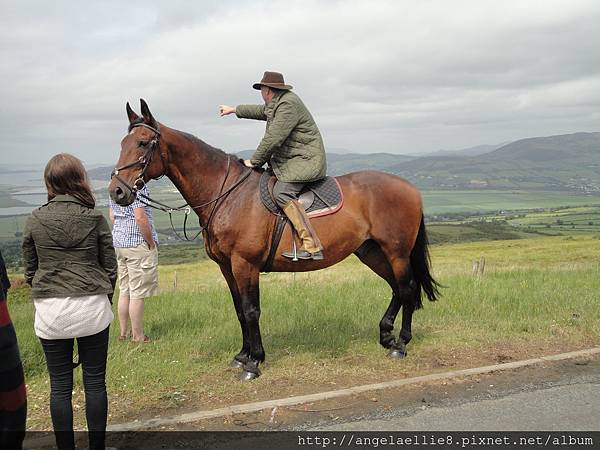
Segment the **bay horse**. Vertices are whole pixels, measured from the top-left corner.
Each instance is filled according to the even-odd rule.
[[[110,196],[119,205],[126,206],[134,201],[137,190],[150,180],[166,175],[174,184],[197,216],[201,227],[207,255],[218,264],[230,290],[242,335],[242,347],[229,366],[242,369],[241,380],[252,380],[260,375],[259,364],[266,360],[259,325],[260,312],[259,273],[268,258],[276,217],[262,205],[259,195],[260,170],[246,168],[241,160],[209,145],[194,136],[168,127],[155,120],[146,102],[141,98],[141,116],[137,115],[127,102],[126,110],[129,121],[128,134],[122,139],[120,156],[109,185]],[[439,285],[431,275],[427,240],[420,193],[409,182],[395,175],[374,171],[359,171],[336,178],[344,194],[344,206],[334,214],[310,219],[324,246],[324,260],[305,260],[293,261],[282,256],[282,251],[293,246],[291,233],[284,233],[270,270],[277,272],[297,272],[318,270],[338,263],[353,253],[365,264],[388,283],[392,291],[391,301],[379,325],[381,345],[395,358],[403,358],[410,340],[413,311],[422,307],[422,290],[431,302],[437,298]],[[402,324],[398,339],[393,334],[394,322],[402,306]]]

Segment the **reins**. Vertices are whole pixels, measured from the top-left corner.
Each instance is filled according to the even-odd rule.
[[[205,230],[207,230],[211,220],[214,215],[218,201],[226,196],[245,181],[250,175],[252,171],[248,170],[245,174],[224,192],[223,190],[229,174],[231,158],[229,155],[228,160],[227,170],[219,191],[219,195],[214,199],[199,205],[193,206],[187,204],[176,207],[171,207],[155,200],[150,197],[143,194],[139,194],[140,202],[148,206],[162,211],[168,213],[173,233],[181,240],[193,241]],[[189,238],[187,234],[187,230],[186,226],[188,217],[192,210],[204,208],[212,204],[214,205],[204,226],[202,224],[200,229],[193,238]],[[178,211],[185,211],[183,229],[184,237],[182,238],[177,232],[173,224],[172,213]],[[143,201],[146,200],[151,203]]]
[[[187,203],[183,205],[174,207],[169,206],[139,192],[146,184],[143,177],[152,159],[154,152],[158,145],[161,134],[159,130],[144,123],[130,125],[130,129],[138,127],[144,127],[149,129],[155,133],[154,138],[149,142],[150,146],[138,160],[123,166],[114,169],[110,177],[114,177],[122,184],[134,194],[139,197],[141,203],[152,208],[168,213],[172,230],[176,237],[181,240],[194,241],[205,229],[208,233],[208,227],[217,207],[217,202],[226,196],[243,183],[252,173],[252,169],[249,169],[246,173],[224,192],[223,189],[229,176],[231,165],[231,154],[227,158],[227,167],[226,172],[220,187],[218,196],[212,200],[195,206],[191,206]],[[200,223],[201,227],[195,236],[190,239],[187,234],[186,226],[188,217],[192,210],[202,209],[212,204],[214,205],[204,226]],[[137,165],[143,166],[140,173],[131,187],[119,176],[119,171],[136,166]],[[173,223],[172,214],[178,211],[185,211],[183,229],[184,239],[178,234]],[[161,161],[163,165],[163,176],[166,172],[166,167],[164,159],[161,153]]]

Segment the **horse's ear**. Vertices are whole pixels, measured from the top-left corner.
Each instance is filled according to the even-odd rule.
[[[145,100],[144,99],[140,99],[141,109],[142,116],[143,116],[147,124],[155,128],[157,128],[157,123],[155,119],[153,117]]]
[[[139,119],[139,116],[134,112],[130,106],[131,105],[127,102],[126,106],[126,110],[129,122],[132,123],[136,120]]]

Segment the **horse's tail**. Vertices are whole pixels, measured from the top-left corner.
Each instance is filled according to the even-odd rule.
[[[434,301],[438,299],[440,285],[432,276],[430,272],[430,258],[428,248],[428,242],[423,215],[422,214],[420,225],[418,232],[417,238],[410,255],[410,261],[414,280],[417,286],[417,290],[415,296],[415,309],[422,308],[422,292],[423,290],[430,301]]]

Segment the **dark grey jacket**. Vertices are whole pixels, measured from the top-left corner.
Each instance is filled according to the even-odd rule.
[[[35,210],[26,222],[22,247],[25,267],[25,281],[32,286],[32,298],[82,296],[100,294],[112,295],[117,277],[117,265],[111,232],[106,220],[100,211],[87,207],[75,198],[67,195],[59,195],[45,205]]]

